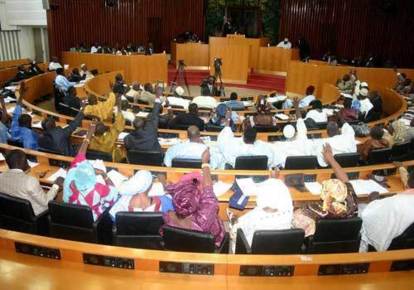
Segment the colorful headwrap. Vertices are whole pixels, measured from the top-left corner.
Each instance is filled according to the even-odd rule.
[[[337,179],[330,179],[323,182],[322,185],[321,199],[323,200],[323,211],[329,211],[335,214],[340,214],[347,211],[347,206],[346,199],[348,191],[346,185],[341,181]]]
[[[85,194],[92,190],[94,187],[96,183],[96,177],[95,170],[92,165],[89,161],[85,160],[80,163],[74,168],[69,171],[68,175],[72,175],[71,176],[67,176],[66,179],[71,179],[73,180],[78,191],[84,194]]]
[[[190,173],[192,174],[187,174],[182,177],[179,182],[173,184],[166,187],[167,192],[173,197],[173,204],[176,213],[179,217],[184,218],[192,214],[197,211],[199,203],[199,199],[202,177],[199,173]]]

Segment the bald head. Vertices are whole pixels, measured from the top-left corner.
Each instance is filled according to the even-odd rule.
[[[190,126],[187,130],[188,137],[191,142],[198,142],[200,139],[200,131],[198,127],[194,126]]]
[[[327,131],[328,137],[333,137],[339,134],[339,128],[337,123],[332,121],[329,121],[327,124]]]

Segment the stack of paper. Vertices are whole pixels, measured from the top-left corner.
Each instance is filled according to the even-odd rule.
[[[96,159],[98,160],[94,160],[90,161],[93,167],[94,168],[98,170],[100,170],[106,173],[106,167],[103,161],[104,160],[102,160]]]
[[[357,196],[360,195],[366,195],[371,193],[372,192],[378,192],[381,194],[388,193],[388,190],[373,180],[363,180],[360,179],[356,180],[352,180],[350,181]]]
[[[32,168],[33,168],[39,165],[39,163],[33,162],[29,160],[28,161],[28,165]]]
[[[248,107],[253,106],[253,102],[251,101],[243,101],[243,105],[246,107]]]
[[[115,186],[115,187],[119,188],[119,187],[124,181],[128,180],[128,178],[122,174],[115,170],[112,170],[107,173],[108,178],[112,181],[112,182]]]
[[[136,114],[136,117],[143,118],[147,118],[149,114],[149,112],[140,112]]]
[[[213,188],[214,194],[215,192],[216,197],[218,197],[224,194],[229,191],[232,186],[232,183],[226,183],[221,181],[217,181],[219,182],[214,183]]]
[[[154,182],[152,185],[151,189],[148,194],[149,197],[157,196],[161,196],[165,195],[164,187],[162,183],[160,182]]]
[[[62,168],[61,168],[55,172],[55,173],[50,176],[49,177],[47,180],[53,183],[53,182],[57,181],[55,180],[59,178],[59,177],[66,178],[67,172],[67,171]]]
[[[289,120],[289,116],[285,114],[281,113],[277,113],[279,114],[275,114],[275,117],[282,120]]]
[[[311,194],[316,195],[320,195],[322,189],[322,185],[318,182],[305,182],[304,184],[306,188]]]

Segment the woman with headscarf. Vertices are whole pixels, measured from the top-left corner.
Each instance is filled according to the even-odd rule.
[[[104,172],[96,172],[92,165],[86,158],[86,151],[91,138],[95,130],[96,125],[92,124],[89,128],[87,135],[80,148],[77,155],[72,162],[64,183],[63,201],[67,203],[89,206],[91,208],[94,220],[96,221],[103,212],[108,208],[112,206],[118,197],[118,193],[112,182]],[[102,176],[104,180],[104,184],[99,182],[98,175]]]
[[[383,138],[387,140],[389,144],[389,146],[393,146],[395,144],[400,144],[404,143],[408,141],[408,131],[406,126],[403,121],[399,120],[397,120],[393,122],[388,126],[387,130],[384,130],[384,136]]]
[[[223,241],[225,235],[225,231],[223,223],[218,216],[219,209],[218,202],[213,191],[213,184],[211,179],[209,161],[210,155],[207,149],[202,156],[202,175],[199,173],[194,173],[183,176],[179,182],[166,187],[167,192],[173,197],[173,206],[176,212],[170,211],[164,215],[164,220],[166,225],[208,233],[214,236],[216,247],[220,247]]]
[[[268,103],[265,97],[266,96],[260,95],[257,101],[255,107],[256,105],[257,114],[254,116],[250,116],[250,121],[251,127],[260,126],[275,126],[276,124],[276,119],[272,116],[271,111],[272,107],[270,103]]]
[[[153,178],[151,172],[144,170],[139,170],[136,174],[126,181],[121,184],[118,189],[121,196],[117,202],[112,207],[109,213],[114,220],[117,213],[120,212],[161,212],[165,213],[173,209],[171,197],[170,195],[156,196],[149,196],[153,183]]]
[[[320,219],[344,219],[353,217],[357,215],[358,209],[357,199],[356,195],[347,175],[336,161],[333,156],[332,150],[329,144],[325,144],[323,153],[325,160],[333,169],[337,179],[331,179],[327,180],[322,183],[322,189],[320,195],[322,202],[317,204],[311,204],[302,209],[299,209],[294,212],[293,225],[297,228],[302,228],[305,232],[305,236],[312,236],[315,232],[316,221]]]

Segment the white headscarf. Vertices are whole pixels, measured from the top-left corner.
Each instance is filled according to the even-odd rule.
[[[133,176],[128,180],[122,183],[119,189],[119,193],[122,195],[128,195],[130,196],[144,192],[148,190],[152,184],[153,179],[151,173],[148,171],[144,170],[140,170]]]
[[[283,130],[283,134],[286,139],[290,139],[293,138],[296,132],[295,128],[293,127],[295,126],[288,124],[290,125],[286,125]]]

